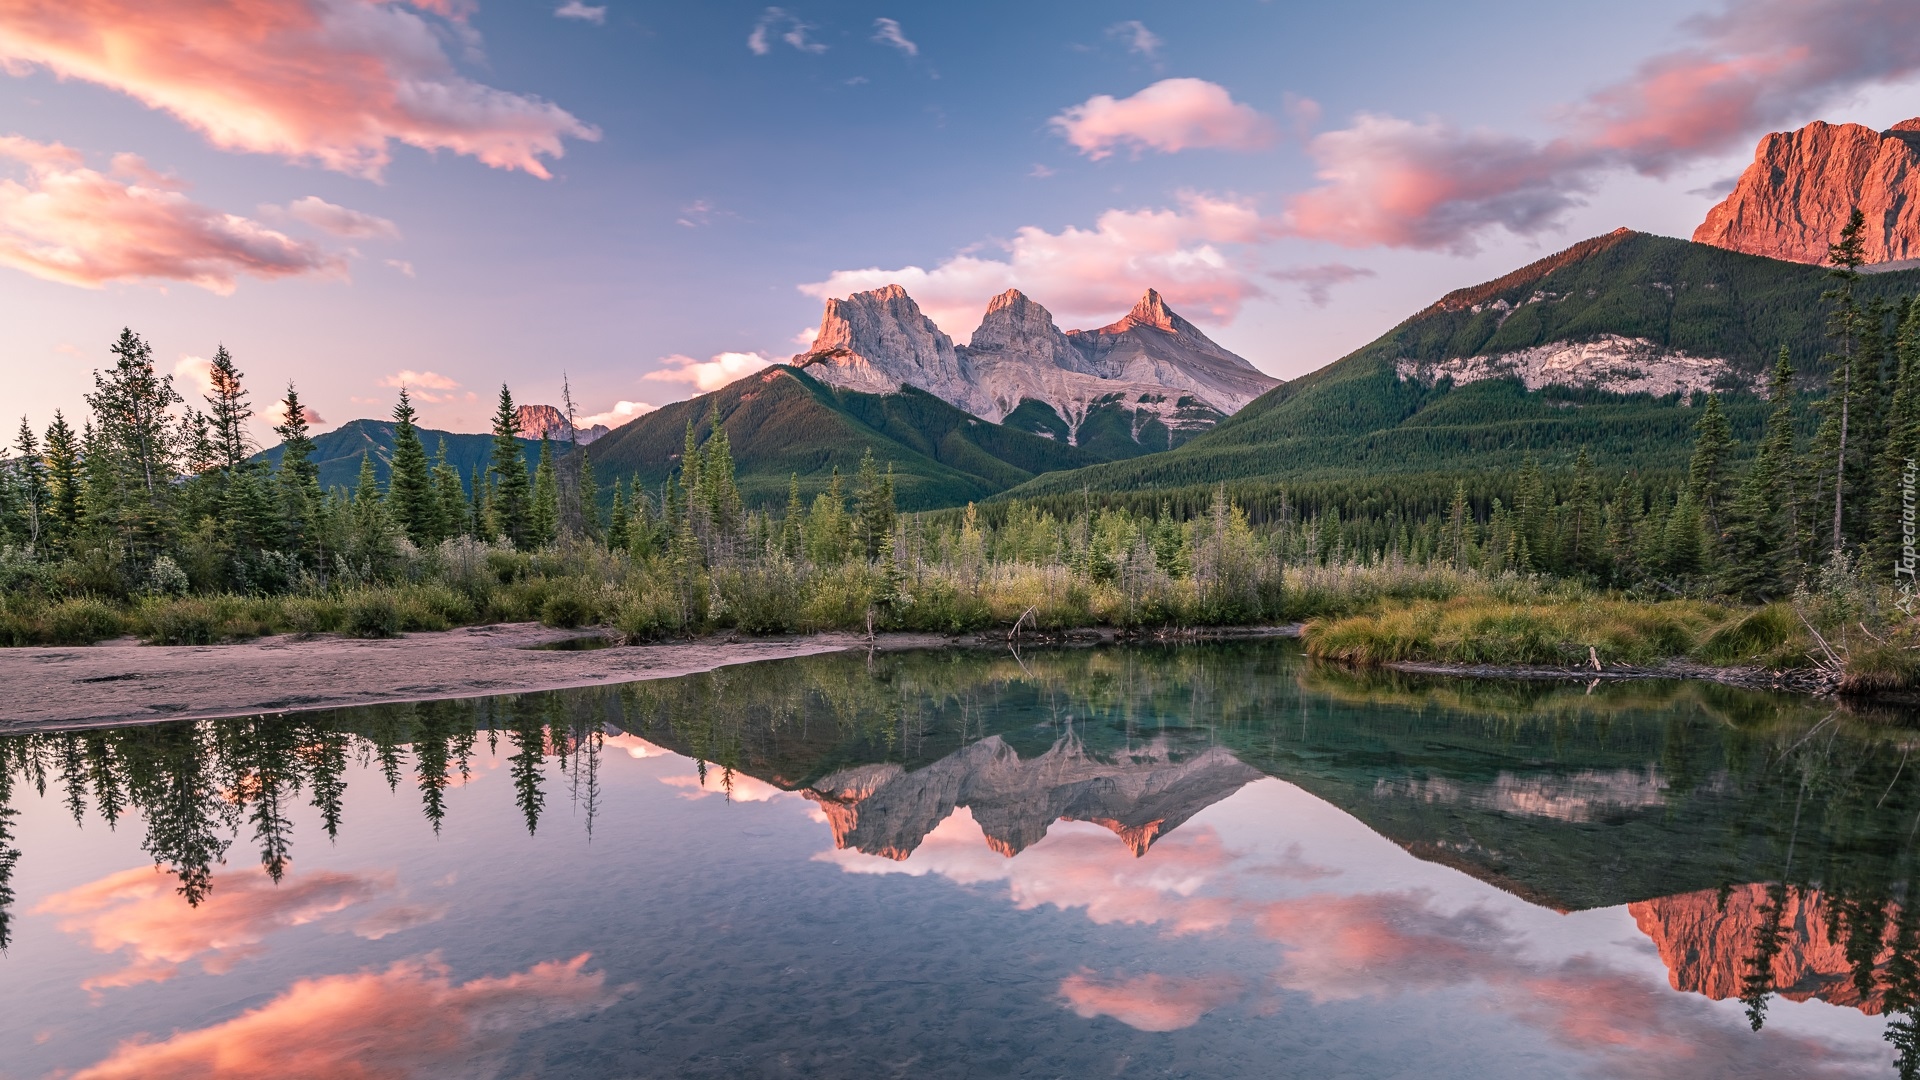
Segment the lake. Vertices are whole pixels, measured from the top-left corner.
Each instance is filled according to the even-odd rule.
[[[647,683],[481,699],[0,737],[0,935],[0,1078],[831,1077],[1912,1077],[1920,1063],[1920,908],[1905,903],[1920,825],[1916,732],[1803,698],[1685,682],[1517,684],[1360,674],[1310,663],[1290,641],[997,652],[966,650],[812,656]]]

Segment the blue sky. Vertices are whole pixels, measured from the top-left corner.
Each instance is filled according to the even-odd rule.
[[[1014,284],[1055,310],[1065,328],[1108,322],[1151,285],[1214,336],[1278,377],[1295,377],[1358,347],[1440,295],[1617,225],[1686,236],[1768,131],[1822,117],[1883,127],[1919,111],[1920,38],[1906,5],[1836,0],[1584,5],[1229,2],[927,5],[578,3],[422,2],[324,0],[28,0],[0,17],[0,232],[1,406],[43,427],[57,405],[73,414],[122,324],[144,333],[191,393],[193,362],[224,341],[263,401],[292,378],[329,425],[386,411],[401,381],[419,392],[429,424],[477,431],[502,380],[524,401],[557,402],[564,370],[584,414],[676,399],[799,347],[825,296],[899,279],[961,341],[991,294]],[[285,58],[313,62],[290,88]]]

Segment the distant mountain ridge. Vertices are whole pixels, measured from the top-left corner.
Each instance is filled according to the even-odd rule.
[[[1761,139],[1754,158],[1724,201],[1712,208],[1692,237],[1694,241],[1755,255],[1817,265],[1828,262],[1828,249],[1857,206],[1866,216],[1865,255],[1869,264],[1899,263],[1920,258],[1920,118],[1914,118],[1881,132],[1856,124],[1830,124],[1819,120],[1794,131],[1769,134]]]
[[[1104,441],[1107,456],[1125,456],[1170,447],[1214,425],[1278,383],[1174,313],[1154,289],[1118,321],[1095,330],[1062,332],[1046,308],[1011,288],[993,299],[968,345],[958,346],[928,318],[900,285],[826,301],[820,328],[810,349],[790,361],[823,382],[866,393],[891,393],[912,385],[987,421],[1003,423],[1075,446]]]
[[[360,419],[311,437],[316,447],[310,459],[318,466],[320,487],[327,490],[338,488],[351,491],[356,485],[363,455],[370,457],[379,483],[387,484],[395,442],[393,421]],[[490,462],[493,437],[489,434],[467,434],[415,428],[430,460],[435,460],[442,442],[446,445],[447,459],[459,472],[464,486],[469,486],[474,469],[485,470]],[[257,454],[254,460],[266,462],[277,468],[284,453],[284,445],[278,444]],[[537,460],[539,442],[522,438],[523,454],[530,465]]]

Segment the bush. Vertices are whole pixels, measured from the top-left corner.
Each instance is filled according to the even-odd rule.
[[[571,629],[594,621],[597,615],[597,606],[577,583],[570,583],[551,592],[539,607],[539,622],[551,627]]]
[[[286,600],[280,605],[281,623],[288,632],[302,636],[307,636],[335,630],[340,626],[343,616],[341,605],[330,599],[314,597],[294,597]]]
[[[226,622],[215,601],[201,597],[147,602],[140,610],[140,617],[145,626],[144,637],[148,643],[158,645],[211,645],[227,639]]]
[[[751,634],[789,634],[799,628],[804,589],[796,568],[784,561],[776,565],[738,570],[715,570],[714,583],[720,594],[725,620],[741,631]]]
[[[613,620],[625,643],[636,644],[661,640],[683,630],[679,606],[669,591],[656,585],[646,585],[625,597],[616,605]]]
[[[383,589],[370,589],[354,592],[344,599],[343,631],[350,636],[365,638],[383,638],[395,636],[402,630],[402,612],[392,593]]]
[[[34,636],[53,644],[84,645],[119,636],[126,632],[126,622],[117,610],[95,598],[75,598],[61,601],[47,609],[40,620],[41,630]],[[16,635],[29,624],[24,621],[13,631]]]

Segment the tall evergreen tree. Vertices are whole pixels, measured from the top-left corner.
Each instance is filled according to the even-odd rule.
[[[248,459],[253,451],[247,425],[253,414],[241,375],[223,344],[218,346],[209,366],[209,389],[204,399],[208,402],[213,444],[217,453],[219,466],[231,472]]]
[[[441,539],[441,521],[434,483],[426,453],[414,422],[417,415],[404,386],[393,410],[395,446],[389,472],[387,512],[395,526],[417,546],[430,547]]]
[[[1723,527],[1720,587],[1730,593],[1755,600],[1778,596],[1787,589],[1788,566],[1793,550],[1792,524],[1794,508],[1781,496],[1794,463],[1793,370],[1788,350],[1783,345],[1772,374],[1769,393],[1773,407],[1753,461],[1728,512]]]
[[[543,434],[540,441],[540,452],[533,482],[530,521],[530,528],[534,546],[539,547],[553,543],[557,539],[559,520],[559,494],[550,440]]]
[[[536,539],[532,525],[533,495],[524,456],[518,438],[518,418],[509,388],[503,383],[493,426],[493,443],[490,467],[489,509],[493,532],[522,551],[535,547]]]
[[[144,563],[157,554],[164,530],[168,499],[176,470],[179,437],[170,410],[183,402],[170,377],[155,372],[150,344],[126,328],[110,348],[116,359],[112,369],[94,372],[94,392],[85,397],[93,413],[94,444],[88,447],[90,516],[101,527],[110,531],[137,561]]]
[[[1592,573],[1599,569],[1602,533],[1600,496],[1587,450],[1584,444],[1578,452],[1575,463],[1573,481],[1566,508],[1565,520],[1566,544],[1566,568],[1576,574]]]
[[[610,518],[606,536],[607,545],[610,550],[617,551],[625,550],[629,543],[629,515],[623,481],[616,479],[613,491]]]
[[[1842,550],[1850,412],[1855,389],[1856,346],[1862,329],[1862,311],[1853,290],[1860,276],[1859,267],[1864,264],[1864,213],[1856,206],[1838,240],[1829,247],[1830,274],[1838,284],[1822,295],[1834,305],[1830,313],[1829,334],[1836,344],[1836,351],[1830,358],[1834,365],[1823,430],[1831,424],[1831,434],[1821,440],[1831,459],[1832,508],[1831,549],[1835,554]]]
[[[1896,362],[1893,389],[1886,413],[1873,486],[1877,496],[1872,518],[1870,562],[1877,567],[1892,567],[1901,554],[1905,538],[1903,515],[1907,489],[1906,478],[1910,462],[1920,461],[1920,297],[1916,297],[1907,309],[1899,325],[1893,350]]]
[[[50,491],[47,466],[37,437],[27,418],[23,416],[16,436],[15,449],[19,456],[16,465],[16,481],[20,503],[24,537],[28,550],[37,552],[41,547],[49,511]]]
[[[49,509],[47,524],[51,540],[56,547],[63,548],[79,535],[81,524],[81,483],[80,447],[77,435],[57,409],[53,420],[47,429],[44,448],[49,489]]]
[[[282,421],[272,429],[281,438],[282,453],[277,474],[281,522],[289,545],[308,559],[310,563],[324,568],[326,559],[321,518],[325,509],[325,496],[319,485],[317,464],[311,459],[316,447],[310,435],[310,422],[307,408],[300,400],[295,386],[290,380],[285,396],[278,406]]]
[[[868,561],[877,559],[893,533],[896,515],[891,482],[880,473],[870,447],[863,455],[855,483],[855,553]]]
[[[1721,529],[1720,508],[1726,497],[1728,463],[1735,449],[1731,427],[1722,409],[1718,394],[1709,394],[1694,429],[1696,437],[1694,451],[1689,464],[1689,493],[1693,501],[1701,508],[1710,531],[1717,537]]]
[[[436,521],[435,536],[440,539],[457,537],[471,533],[468,498],[462,486],[459,470],[448,461],[446,440],[443,435],[439,441],[436,459],[432,472],[435,495],[434,502]]]

